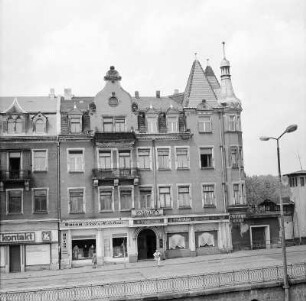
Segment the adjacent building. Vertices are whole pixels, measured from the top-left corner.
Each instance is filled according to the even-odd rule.
[[[221,63],[221,78],[220,83],[210,65],[203,69],[198,59],[193,62],[184,93],[175,91],[173,95],[163,96],[159,90],[154,96],[142,96],[137,90],[133,96],[121,86],[122,79],[118,71],[111,65],[104,78],[105,84],[95,97],[81,97],[72,95],[71,89],[66,89],[63,97],[37,100],[35,98],[11,100],[1,107],[2,128],[1,133],[1,244],[1,268],[7,271],[13,270],[11,262],[20,257],[20,269],[55,267],[67,268],[91,264],[91,257],[96,253],[99,265],[112,262],[135,261],[153,258],[154,251],[159,250],[165,258],[192,256],[231,251],[233,247],[230,214],[246,210],[245,186],[241,121],[241,102],[235,95],[232,87],[229,61],[224,57]],[[23,117],[27,120],[21,130],[18,119]],[[17,169],[18,173],[17,180],[9,172]],[[33,255],[40,251],[44,256],[37,258]],[[38,213],[36,207],[45,200]],[[28,159],[24,159],[27,151]]]

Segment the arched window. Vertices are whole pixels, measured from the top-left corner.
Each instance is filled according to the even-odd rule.
[[[45,133],[45,124],[44,120],[40,119],[37,119],[37,120],[35,124],[35,129],[36,133],[40,134]]]
[[[8,127],[7,128],[8,133],[11,134],[15,133],[15,122],[13,118],[9,118],[7,122]]]
[[[22,119],[21,118],[17,118],[16,121],[15,128],[15,132],[18,133],[22,133],[23,123]]]

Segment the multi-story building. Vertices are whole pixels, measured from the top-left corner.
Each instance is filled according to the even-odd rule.
[[[154,97],[142,97],[137,90],[133,97],[121,87],[121,77],[112,65],[104,78],[106,83],[102,90],[94,97],[74,97],[68,89],[61,105],[60,165],[61,225],[61,266],[66,267],[90,264],[92,255],[96,251],[98,263],[111,262],[134,261],[151,258],[158,248],[166,259],[181,256],[191,256],[230,251],[232,246],[229,210],[238,211],[245,208],[245,196],[242,151],[242,136],[240,120],[241,104],[234,94],[230,76],[230,66],[228,60],[224,58],[221,64],[221,85],[217,79],[211,67],[207,66],[204,71],[197,58],[193,63],[184,93],[175,92],[172,96],[163,97],[159,90]]]
[[[11,272],[40,269],[57,269],[59,264],[58,237],[58,193],[57,176],[58,172],[57,159],[57,138],[60,121],[59,106],[61,101],[55,97],[53,92],[47,97],[0,97],[0,130],[1,134],[0,141],[0,199],[1,212],[0,253],[0,267],[2,272]]]
[[[197,58],[193,63],[184,92],[166,96],[157,91],[154,97],[141,96],[137,90],[133,97],[121,87],[121,76],[112,66],[105,76],[105,85],[95,97],[75,97],[68,88],[62,97],[56,98],[52,92],[49,98],[2,98],[1,103],[1,179],[0,183],[1,207],[1,269],[9,271],[59,267],[63,268],[90,264],[95,252],[99,263],[131,261],[153,258],[154,251],[159,250],[165,258],[184,256],[195,256],[232,250],[230,214],[237,215],[246,210],[243,163],[242,135],[240,119],[241,103],[234,93],[231,81],[229,61],[224,58],[221,63],[221,81],[219,82],[211,66],[207,66],[204,71]]]

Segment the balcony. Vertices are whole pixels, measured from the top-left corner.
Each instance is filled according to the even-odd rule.
[[[115,168],[111,169],[93,169],[93,178],[99,180],[106,180],[121,179],[132,180],[139,177],[139,173],[137,168]]]
[[[0,173],[0,181],[5,182],[19,182],[26,181],[31,179],[31,171],[29,170],[1,170]]]

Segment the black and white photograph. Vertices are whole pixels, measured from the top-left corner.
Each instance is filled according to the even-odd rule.
[[[136,300],[141,301],[173,300],[190,301],[306,301],[306,1],[299,0],[0,0],[0,301],[108,301]]]

